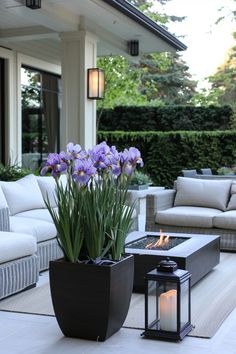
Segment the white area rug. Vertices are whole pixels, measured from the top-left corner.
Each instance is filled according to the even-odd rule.
[[[236,254],[230,253],[221,253],[221,260],[220,264],[192,288],[191,294],[192,300],[191,302],[192,306],[191,313],[192,319],[191,321],[195,328],[189,334],[189,336],[208,338],[212,337],[225,319],[236,306],[236,278],[231,276],[236,267]],[[0,310],[54,316],[54,312],[52,306],[49,285],[45,284],[13,296],[7,299],[0,301]],[[144,295],[140,294],[133,294],[132,297],[129,311],[123,327],[142,329],[144,328]]]

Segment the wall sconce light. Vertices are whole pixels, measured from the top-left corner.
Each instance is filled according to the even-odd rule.
[[[88,69],[87,84],[87,98],[89,99],[93,99],[97,100],[105,98],[104,97],[104,72],[102,69],[96,68],[90,68],[92,69]]]
[[[128,42],[128,51],[131,56],[138,56],[139,54],[139,41],[137,40],[132,40]]]
[[[26,0],[25,5],[27,7],[33,10],[38,9],[42,8],[41,7],[41,0]]]

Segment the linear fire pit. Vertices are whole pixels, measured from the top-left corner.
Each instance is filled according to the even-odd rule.
[[[142,232],[134,231],[127,236],[125,248],[125,252],[127,255],[132,254],[134,255],[134,286],[133,290],[136,292],[145,292],[145,282],[144,278],[147,272],[155,268],[159,262],[167,257],[177,262],[179,268],[187,270],[192,274],[191,281],[192,286],[208,273],[209,271],[219,263],[220,257],[220,236],[193,234],[180,234],[168,233],[170,246],[164,243],[161,248],[155,245],[160,239],[160,233],[156,232]],[[148,245],[151,245],[147,248],[143,248]]]

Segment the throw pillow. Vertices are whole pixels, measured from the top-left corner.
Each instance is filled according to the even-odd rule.
[[[5,208],[9,207],[8,206],[5,196],[2,190],[1,185],[0,187],[0,209]]]
[[[35,175],[31,174],[18,180],[14,182],[2,182],[0,183],[8,205],[9,209],[10,215],[14,215],[21,212],[33,209],[40,209],[46,207]]]
[[[221,210],[226,210],[226,206],[229,198],[230,189],[232,181],[230,180],[207,180],[190,178],[178,177],[177,182],[177,191],[174,206],[197,206],[204,207],[213,208]]]

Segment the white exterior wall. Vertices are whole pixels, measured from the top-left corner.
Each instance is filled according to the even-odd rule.
[[[21,86],[21,66],[24,65],[30,66],[34,68],[43,70],[60,75],[61,74],[61,70],[60,66],[54,65],[44,61],[39,60],[33,57],[27,56],[8,49],[0,48],[0,57],[7,60],[6,81],[6,118],[5,116],[6,124],[6,161],[11,161],[11,163],[21,163],[22,155],[22,131]]]
[[[7,91],[6,96],[7,100],[6,105],[6,148],[7,154],[6,159],[10,159],[12,163],[21,163],[22,153],[22,125],[21,102],[21,67],[24,65],[56,74],[62,75],[62,110],[60,126],[60,148],[64,149],[67,143],[71,141],[75,143],[79,143],[83,148],[91,148],[96,142],[96,100],[87,100],[87,69],[96,67],[97,43],[97,39],[92,35],[84,31],[68,33],[61,35],[62,43],[62,67],[7,49],[0,48],[0,57],[7,59]]]
[[[87,99],[87,69],[90,68],[96,67],[97,45],[97,39],[92,35],[85,31],[79,31],[77,32],[65,33],[61,35],[62,45],[62,93],[63,91],[62,101],[61,138],[60,136],[61,145],[64,146],[69,142],[79,143],[84,148],[91,148],[96,142],[96,101]]]
[[[7,65],[6,72],[6,92],[5,96],[6,102],[5,101],[6,113],[5,121],[6,127],[5,137],[6,145],[5,149],[6,151],[6,160],[14,162],[18,161],[18,157],[19,157],[17,149],[17,135],[18,127],[17,110],[17,106],[16,102],[17,98],[16,71],[16,53],[10,50],[4,48],[0,48],[0,57],[6,60]]]

